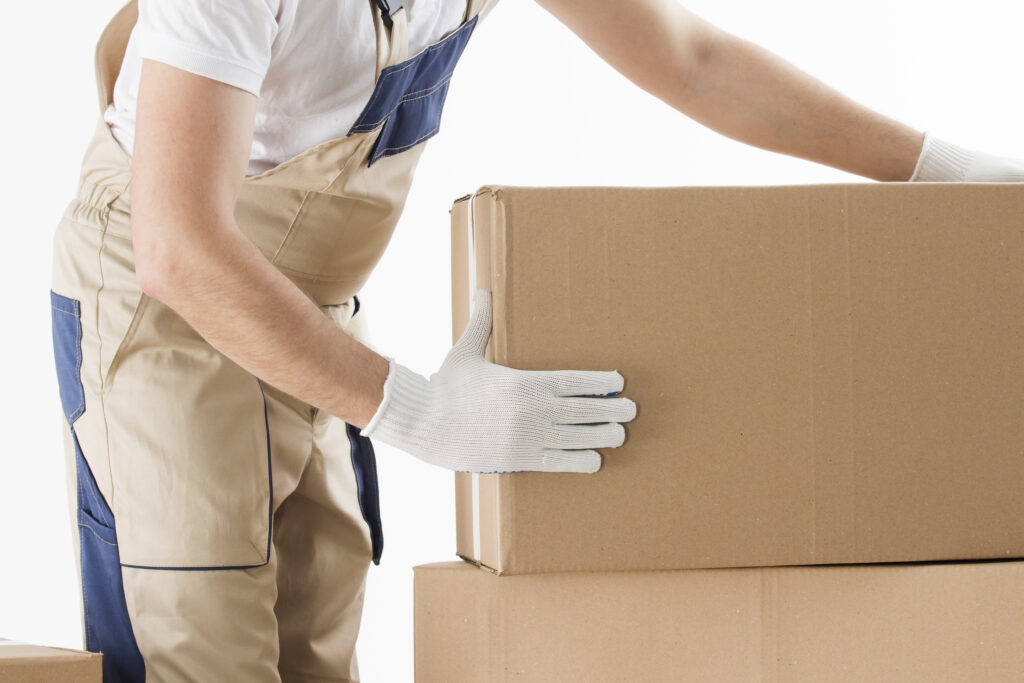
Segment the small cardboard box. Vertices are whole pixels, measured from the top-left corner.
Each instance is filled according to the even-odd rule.
[[[4,683],[102,683],[102,655],[97,653],[33,645],[0,638],[0,680]]]
[[[586,573],[495,576],[462,561],[415,568],[415,680],[419,683],[443,683],[584,681],[590,683],[706,681],[747,683],[751,681],[886,683],[953,681],[1018,681],[1024,677],[1024,562],[997,562]]]
[[[1024,222],[1024,184],[852,183],[796,186],[644,188],[547,188],[487,187],[453,204],[453,338],[459,337],[467,321],[471,289],[492,289],[494,321],[487,357],[500,364],[530,370],[619,370],[627,380],[624,393],[639,405],[623,447],[603,451],[603,468],[595,474],[456,475],[458,554],[501,574],[882,562],[1024,557]]]

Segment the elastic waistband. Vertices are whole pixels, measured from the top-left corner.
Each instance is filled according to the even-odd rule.
[[[78,193],[65,209],[65,217],[78,224],[93,228],[121,238],[130,240],[131,236],[129,214],[116,205],[122,194],[122,189],[81,180]]]
[[[94,133],[84,153],[76,198],[69,206],[66,215],[74,221],[130,240],[130,209],[129,188],[131,176],[130,159],[121,149],[113,137],[107,124],[101,116],[97,120]]]

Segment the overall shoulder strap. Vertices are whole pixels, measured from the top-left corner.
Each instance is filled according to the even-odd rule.
[[[99,103],[101,114],[113,100],[114,85],[121,68],[127,44],[132,30],[137,20],[138,12],[136,0],[130,0],[110,21],[101,34],[95,50],[95,71]]]
[[[467,7],[464,21],[468,21],[479,15],[483,8],[487,4],[488,0],[467,0]]]
[[[379,78],[383,69],[406,60],[408,53],[407,12],[399,0],[370,0],[371,13],[374,23],[377,45],[377,63],[375,81]]]

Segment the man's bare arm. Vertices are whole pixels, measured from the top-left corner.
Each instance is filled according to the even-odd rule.
[[[212,345],[253,374],[284,391],[362,428],[369,422],[382,398],[382,387],[388,372],[388,361],[344,333],[310,299],[268,261],[237,226],[233,213],[250,154],[256,99],[251,93],[152,60],[144,60],[140,81],[132,171],[131,227],[138,282],[144,292],[170,306]]]
[[[614,68],[647,91],[698,122],[726,136],[757,147],[805,159],[881,181],[906,181],[912,174],[922,149],[924,134],[861,105],[819,81],[764,48],[719,29],[671,0],[536,0]]]

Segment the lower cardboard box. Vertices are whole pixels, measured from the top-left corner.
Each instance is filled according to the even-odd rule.
[[[4,683],[102,683],[102,655],[97,653],[34,645],[0,638],[0,680]]]
[[[1024,679],[1024,561],[752,568],[632,572],[573,573],[497,576],[461,561],[415,567],[415,669],[418,683],[477,683],[483,681],[617,681],[874,681],[1007,681]]]

